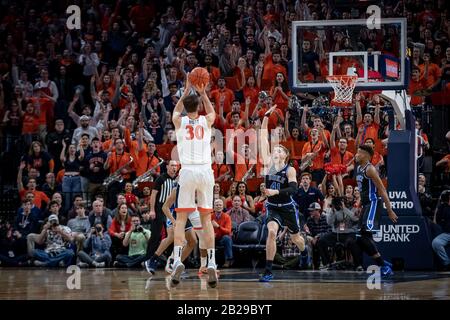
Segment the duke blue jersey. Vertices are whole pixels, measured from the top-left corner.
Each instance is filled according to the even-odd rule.
[[[289,184],[287,175],[287,171],[290,166],[287,163],[281,171],[276,171],[274,166],[271,167],[268,173],[265,177],[265,184],[266,188],[271,189],[278,190],[288,188]],[[274,196],[268,197],[268,202],[275,204],[288,204],[293,202],[293,201],[290,195],[281,195],[279,194]]]
[[[365,204],[369,203],[378,199],[377,193],[377,189],[374,183],[371,178],[367,177],[366,173],[367,169],[372,165],[369,161],[364,167],[358,166],[357,170],[357,174],[356,178],[361,198],[361,204]]]

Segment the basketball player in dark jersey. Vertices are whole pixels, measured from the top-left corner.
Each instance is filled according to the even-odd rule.
[[[300,231],[298,214],[292,197],[297,191],[296,170],[287,163],[289,152],[283,145],[275,145],[270,159],[268,153],[269,147],[269,143],[267,135],[268,118],[276,106],[274,106],[267,111],[264,117],[261,127],[261,139],[264,163],[268,164],[269,168],[266,172],[265,180],[267,200],[266,204],[268,236],[266,243],[266,265],[265,270],[258,281],[263,282],[268,282],[273,278],[272,269],[273,260],[276,253],[276,239],[277,233],[280,227],[287,227],[291,235],[291,240],[297,246],[304,256],[307,252],[305,248],[305,242],[299,231]]]
[[[371,163],[371,159],[374,153],[373,149],[369,146],[365,145],[360,145],[354,158],[358,164],[357,171],[357,182],[361,197],[362,210],[360,220],[360,233],[358,239],[358,244],[361,250],[365,252],[374,259],[375,263],[381,268],[381,274],[384,276],[389,276],[393,274],[390,263],[383,260],[379,252],[373,239],[373,230],[378,230],[381,218],[382,204],[383,200],[389,217],[392,222],[396,223],[398,217],[392,209],[388,195],[375,167]]]

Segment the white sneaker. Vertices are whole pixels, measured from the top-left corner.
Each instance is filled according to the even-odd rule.
[[[173,271],[171,275],[171,284],[173,287],[178,285],[180,281],[181,275],[184,272],[185,268],[184,264],[180,261],[177,261],[174,265]]]
[[[217,266],[213,263],[209,262],[207,267],[208,277],[208,284],[211,288],[215,288],[217,285],[218,280],[217,273]]]
[[[98,262],[94,261],[93,264],[96,268],[104,268],[105,266],[105,262]]]
[[[83,268],[88,268],[89,266],[87,263],[83,262],[79,262],[77,265],[78,267]],[[94,266],[95,264],[97,262],[94,262]]]
[[[167,260],[165,268],[165,271],[170,274],[173,272],[173,258],[170,258],[168,259]]]
[[[46,266],[46,263],[38,260],[34,260],[34,266],[38,267],[42,267]]]

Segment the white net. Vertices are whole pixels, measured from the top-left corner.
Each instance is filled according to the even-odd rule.
[[[332,105],[343,106],[347,106],[351,105],[352,101],[352,96],[358,77],[359,76],[339,75],[333,76],[327,76],[327,81],[332,85],[335,95],[332,101]]]

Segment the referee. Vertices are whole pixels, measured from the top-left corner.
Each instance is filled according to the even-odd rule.
[[[162,210],[162,207],[166,200],[169,196],[176,183],[176,179],[178,168],[178,163],[172,159],[167,166],[167,172],[161,175],[156,179],[155,184],[150,197],[150,219],[152,219],[151,230],[151,237],[148,244],[147,256],[150,257],[154,254],[159,245],[162,229],[165,224],[166,218]]]

